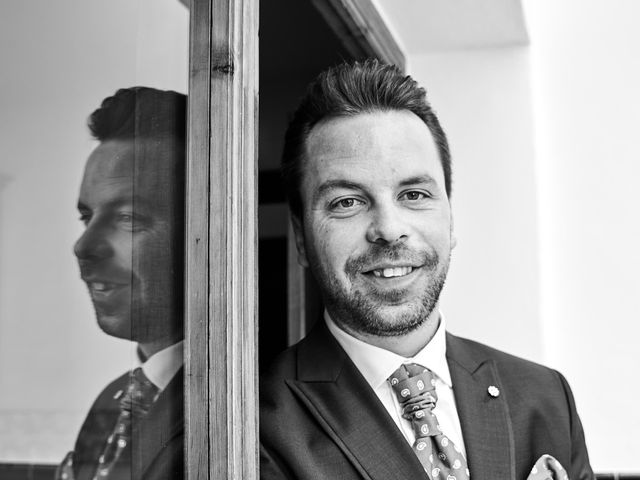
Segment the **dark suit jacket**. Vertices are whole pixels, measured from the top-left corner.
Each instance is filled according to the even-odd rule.
[[[155,402],[147,415],[142,419],[132,418],[131,450],[120,458],[107,480],[178,480],[184,478],[184,415],[183,372],[181,368]],[[113,397],[118,391],[127,389],[129,378],[128,372],[114,381],[102,391],[92,406],[82,426],[77,439],[73,459],[73,468],[76,480],[89,480],[93,478],[99,457],[103,450],[107,438],[112,432],[120,412],[119,401]]]
[[[411,448],[371,388],[322,322],[302,341],[282,354],[261,378],[261,478],[265,480],[278,479],[370,479],[374,480],[427,479],[425,471]],[[538,457],[546,453],[555,457],[568,471],[570,480],[592,480],[594,476],[589,464],[582,428],[568,384],[558,372],[471,341],[447,334],[447,357],[472,480],[525,480]],[[498,386],[500,393],[495,399],[486,391],[490,385]]]

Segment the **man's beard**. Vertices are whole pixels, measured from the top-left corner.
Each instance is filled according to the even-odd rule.
[[[183,338],[183,328],[182,315],[183,305],[181,292],[162,283],[156,282],[143,288],[139,281],[133,279],[128,298],[112,304],[101,304],[92,301],[98,325],[102,331],[111,336],[140,343],[144,343],[161,340],[167,338]],[[155,288],[154,295],[148,292]]]
[[[315,257],[310,259],[311,269],[319,284],[325,307],[334,321],[349,330],[370,335],[387,337],[404,335],[415,330],[427,321],[436,306],[447,276],[450,255],[441,262],[437,252],[415,252],[401,244],[392,246],[372,246],[368,253],[346,261],[345,270],[353,285],[355,280],[365,266],[378,264],[383,260],[420,265],[423,272],[416,272],[424,275],[426,273],[429,277],[424,289],[418,296],[404,301],[406,289],[378,290],[371,285],[364,291],[355,289],[351,292],[347,292],[336,276],[323,270]],[[397,310],[390,313],[389,309]]]

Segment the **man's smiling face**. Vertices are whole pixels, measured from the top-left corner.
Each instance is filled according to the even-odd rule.
[[[177,160],[183,156],[180,146],[169,140],[140,139],[135,142],[126,140],[109,140],[100,144],[88,159],[80,191],[78,207],[85,230],[74,246],[82,277],[88,287],[95,310],[99,326],[109,335],[145,343],[153,342],[162,346],[169,345],[182,335],[179,329],[181,314],[181,266],[182,249],[179,242],[182,232],[180,207],[183,203],[177,183]]]
[[[306,142],[301,191],[304,218],[294,222],[301,263],[310,267],[320,286],[326,308],[334,321],[350,332],[382,336],[404,335],[425,322],[436,306],[448,270],[450,253],[453,246],[450,205],[445,189],[444,173],[429,128],[410,111],[385,111],[333,118],[322,122],[312,129]]]

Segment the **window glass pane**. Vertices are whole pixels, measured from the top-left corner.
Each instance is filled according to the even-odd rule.
[[[183,235],[186,90],[188,79],[188,8],[178,0],[32,0],[5,0],[0,7],[0,57],[3,61],[0,94],[0,417],[0,478],[44,478],[50,478],[69,451],[76,450],[76,465],[58,474],[100,473],[97,461],[104,454],[103,466],[114,479],[119,468],[130,470],[156,468],[155,455],[177,465],[182,459],[182,343]],[[137,397],[129,403],[130,372],[147,360],[142,370],[151,381],[149,407]],[[161,450],[161,435],[172,435],[174,448]],[[93,134],[87,126],[89,116],[110,96],[93,120]],[[125,425],[109,446],[106,441],[120,422]],[[120,404],[132,404],[130,417],[124,419]],[[141,462],[130,466],[130,453]]]

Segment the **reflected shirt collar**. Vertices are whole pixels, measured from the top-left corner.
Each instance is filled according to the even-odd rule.
[[[439,311],[440,319],[438,327],[431,341],[414,356],[409,358],[401,356],[382,348],[368,344],[352,336],[337,326],[325,309],[324,318],[329,330],[353,362],[365,379],[374,390],[381,386],[401,364],[416,363],[429,369],[444,382],[447,386],[452,387],[451,377],[446,359],[446,328],[444,316]]]
[[[177,372],[182,366],[184,361],[183,348],[183,340],[156,353],[147,359],[142,365],[142,370],[149,380],[162,391],[165,389]]]

